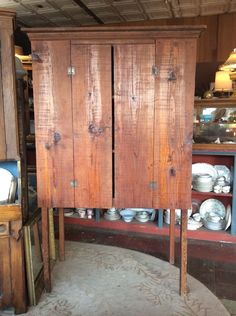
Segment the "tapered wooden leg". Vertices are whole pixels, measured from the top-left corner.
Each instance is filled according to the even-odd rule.
[[[50,265],[49,246],[49,224],[48,209],[44,207],[43,206],[41,210],[42,222],[42,245],[43,255],[44,275],[44,282],[45,288],[47,292],[51,292],[51,278]]]
[[[49,237],[50,253],[50,259],[55,260],[56,260],[56,252],[55,239],[54,222],[53,208],[50,208],[48,212],[49,214]]]
[[[59,208],[59,259],[62,261],[66,260],[65,259],[65,242],[64,225],[64,210],[63,208]]]
[[[181,246],[180,253],[180,261],[181,259],[180,268],[180,295],[182,296],[186,296],[187,294],[187,220],[188,222],[187,215],[187,210],[181,210],[181,223],[180,242],[180,248]]]
[[[171,210],[170,211],[170,219],[169,236],[169,262],[170,264],[174,264],[175,260],[175,210],[173,209]]]

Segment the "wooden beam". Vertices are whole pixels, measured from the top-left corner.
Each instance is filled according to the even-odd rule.
[[[169,236],[169,263],[173,265],[175,261],[175,209],[171,209],[170,212],[170,219]]]
[[[104,22],[93,12],[80,0],[74,0],[75,3],[79,6],[90,16],[94,18],[97,23],[98,21],[98,24],[104,24]]]
[[[8,221],[13,221],[20,220],[22,219],[22,215],[20,207],[20,205],[14,204],[11,204],[7,205],[0,205],[0,220],[1,222]]]

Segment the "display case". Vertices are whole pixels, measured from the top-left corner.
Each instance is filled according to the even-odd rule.
[[[236,99],[232,98],[222,99],[224,98],[219,98],[213,99],[195,100],[194,114],[193,137],[194,143],[199,144],[219,144],[222,148],[229,145],[234,145],[236,149]]]

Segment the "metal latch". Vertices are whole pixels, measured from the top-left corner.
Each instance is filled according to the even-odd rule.
[[[75,67],[71,66],[69,66],[67,70],[68,75],[71,76],[75,75]]]
[[[150,183],[149,181],[149,188],[152,190],[156,190],[157,186],[157,183],[155,181],[151,181]]]
[[[72,180],[70,183],[71,187],[77,187],[78,185],[77,181],[76,180]]]

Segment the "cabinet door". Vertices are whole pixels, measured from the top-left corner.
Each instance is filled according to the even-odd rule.
[[[155,78],[152,72],[152,68],[155,64],[155,44],[150,44],[138,45],[140,44],[128,45],[116,45],[114,48],[114,94],[115,150],[114,164],[115,176],[114,188],[115,196],[115,207],[141,207],[152,208],[152,193],[155,186],[153,182],[153,159],[154,105],[154,96]]]
[[[111,80],[112,76],[111,57],[111,45],[72,45],[72,64],[75,69],[75,74],[72,80],[73,111],[74,149],[74,166],[75,178],[77,182],[75,189],[75,204],[77,207],[108,208],[112,206],[112,94],[112,85]]]
[[[195,72],[196,44],[195,39],[180,39],[176,40],[170,39],[156,41],[156,64],[159,70],[159,74],[156,78],[155,97],[155,105],[154,160],[154,178],[157,183],[157,190],[153,191],[153,208],[182,208],[186,209],[191,207],[191,187],[192,131],[194,91],[194,76]]]
[[[38,200],[39,206],[70,207],[74,207],[74,189],[71,182],[74,180],[73,161],[73,144],[72,121],[71,92],[71,77],[68,76],[67,71],[70,61],[70,41],[41,41],[32,43],[32,50],[36,52],[39,56],[39,60],[33,63],[33,74],[34,94],[35,116],[36,139],[37,159],[37,180]]]

